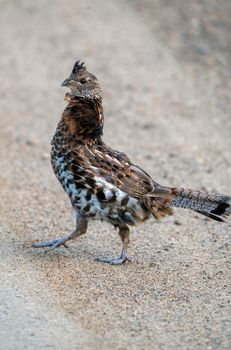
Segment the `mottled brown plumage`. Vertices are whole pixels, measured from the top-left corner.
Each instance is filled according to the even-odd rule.
[[[66,235],[58,239],[40,243],[35,243],[33,247],[50,247],[51,250],[61,245],[65,245],[68,240],[75,238],[86,232],[88,219],[100,219],[110,222],[113,226],[118,228],[123,245],[121,255],[117,258],[98,260],[114,264],[120,264],[128,260],[127,249],[129,241],[129,227],[144,221],[152,215],[157,219],[172,214],[172,206],[191,209],[218,221],[223,221],[223,218],[231,214],[231,197],[227,196],[212,194],[204,192],[172,187],[164,187],[157,183],[143,170],[138,166],[133,164],[125,154],[112,149],[104,143],[102,139],[104,118],[102,103],[102,93],[100,85],[96,77],[87,71],[83,63],[77,61],[69,78],[64,81],[62,85],[70,88],[71,92],[64,96],[68,104],[63,113],[52,142],[51,160],[54,171],[65,191],[69,196],[76,215],[76,227],[71,235]]]

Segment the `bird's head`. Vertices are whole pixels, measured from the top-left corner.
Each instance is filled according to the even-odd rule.
[[[87,71],[85,66],[83,62],[77,61],[74,66],[69,78],[65,79],[61,85],[62,86],[69,87],[71,91],[72,95],[76,96],[74,97],[79,97],[91,100],[98,100],[102,99],[102,92],[99,81],[98,80],[95,76]]]

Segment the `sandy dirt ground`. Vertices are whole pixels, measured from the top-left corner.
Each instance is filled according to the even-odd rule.
[[[69,244],[69,249],[60,248],[49,254],[30,248],[34,241],[55,237],[71,231],[74,222],[69,201],[53,174],[49,160],[50,141],[65,104],[63,100],[64,90],[58,86],[69,73],[76,58],[85,60],[89,69],[103,82],[106,121],[103,139],[114,148],[125,151],[133,161],[141,166],[163,185],[177,185],[231,194],[231,127],[230,106],[231,8],[230,1],[198,0],[187,2],[182,0],[124,1],[93,0],[89,1],[64,0],[46,1],[2,1],[0,5],[1,58],[0,111],[1,200],[0,247],[1,260],[0,277],[0,349],[92,349],[135,349],[231,349],[230,304],[230,226],[214,222],[188,211],[176,210],[175,215],[159,223],[151,220],[132,231],[131,253],[134,262],[119,266],[110,266],[94,261],[97,256],[117,254],[121,248],[117,232],[105,223],[93,223],[84,237]]]

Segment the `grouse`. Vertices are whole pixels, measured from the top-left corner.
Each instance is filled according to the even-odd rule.
[[[52,141],[51,160],[54,172],[70,199],[76,216],[76,227],[72,233],[53,240],[33,244],[33,248],[48,247],[50,251],[62,245],[66,246],[67,241],[78,237],[87,231],[88,220],[105,220],[118,229],[122,242],[122,252],[118,257],[108,258],[99,258],[96,260],[117,265],[130,260],[127,252],[129,241],[130,226],[143,222],[153,215],[157,220],[173,213],[172,207],[188,208],[221,222],[231,214],[231,196],[210,193],[175,187],[165,187],[156,182],[140,167],[132,163],[125,153],[117,151],[109,147],[102,139],[104,120],[104,115],[102,103],[102,92],[100,84],[96,76],[88,72],[84,63],[77,60],[69,77],[61,85],[70,88],[70,92],[66,93],[65,98],[67,105],[63,113]]]

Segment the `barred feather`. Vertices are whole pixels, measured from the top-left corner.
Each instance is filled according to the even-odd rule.
[[[190,189],[176,188],[171,189],[175,195],[175,198],[170,201],[170,206],[177,207],[192,209],[193,210],[211,218],[218,221],[224,221],[223,218],[228,217],[231,213],[231,196],[214,194],[201,191],[194,191]]]

